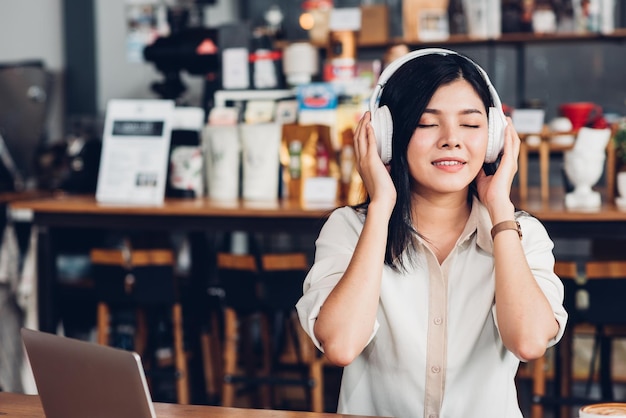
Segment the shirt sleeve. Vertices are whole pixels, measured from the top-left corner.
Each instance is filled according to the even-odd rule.
[[[300,323],[318,349],[323,350],[314,333],[314,326],[321,307],[346,270],[350,262],[363,226],[363,217],[355,212],[352,208],[344,207],[336,210],[331,214],[321,230],[316,242],[315,259],[312,267],[305,278],[303,285],[303,295],[296,305]],[[376,323],[372,337],[379,324]]]
[[[542,223],[534,217],[524,212],[520,212],[516,215],[516,219],[520,224],[523,236],[522,243],[529,267],[537,283],[551,306],[555,318],[559,326],[559,329],[555,337],[548,342],[548,347],[555,345],[562,337],[566,326],[568,315],[563,305],[564,297],[564,287],[562,281],[554,272],[554,267],[555,261],[553,253],[554,244]],[[495,319],[495,305],[493,311]]]

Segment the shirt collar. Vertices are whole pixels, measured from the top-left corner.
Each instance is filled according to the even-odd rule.
[[[473,197],[471,212],[463,232],[459,241],[460,244],[467,244],[474,233],[476,233],[476,243],[481,249],[491,254],[493,253],[493,243],[490,232],[492,227],[492,222],[485,206],[479,201],[477,197]]]

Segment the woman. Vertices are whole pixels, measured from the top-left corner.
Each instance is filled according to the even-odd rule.
[[[519,362],[538,358],[562,337],[567,316],[562,306],[563,285],[553,271],[553,244],[540,222],[526,213],[516,211],[509,195],[517,165],[520,141],[509,118],[504,134],[504,146],[498,168],[492,176],[485,173],[484,163],[488,145],[489,107],[501,106],[484,71],[469,59],[450,51],[435,50],[401,58],[404,62],[392,69],[380,97],[380,105],[388,107],[393,123],[392,146],[393,157],[387,167],[379,156],[370,112],[366,112],[355,129],[355,148],[358,168],[368,195],[364,204],[336,209],[325,223],[316,242],[315,262],[305,280],[303,295],[297,305],[301,324],[332,364],[344,367],[338,409],[340,413],[405,417],[521,418],[514,380]]]

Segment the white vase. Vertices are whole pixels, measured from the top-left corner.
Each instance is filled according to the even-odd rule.
[[[589,153],[578,151],[568,151],[564,153],[564,168],[568,179],[574,187],[573,191],[565,195],[565,205],[569,208],[598,208],[601,204],[601,199],[600,194],[592,189],[592,188],[599,180],[603,172],[605,159],[605,155],[600,153]]]
[[[626,171],[621,171],[617,173],[616,179],[616,183],[618,194],[621,198],[626,198]]]
[[[616,179],[616,183],[617,191],[618,195],[615,200],[616,205],[620,208],[626,208],[626,171],[621,171],[617,173]]]

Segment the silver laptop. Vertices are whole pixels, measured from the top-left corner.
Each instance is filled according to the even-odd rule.
[[[21,332],[46,418],[156,418],[140,357],[137,353],[23,328]]]

